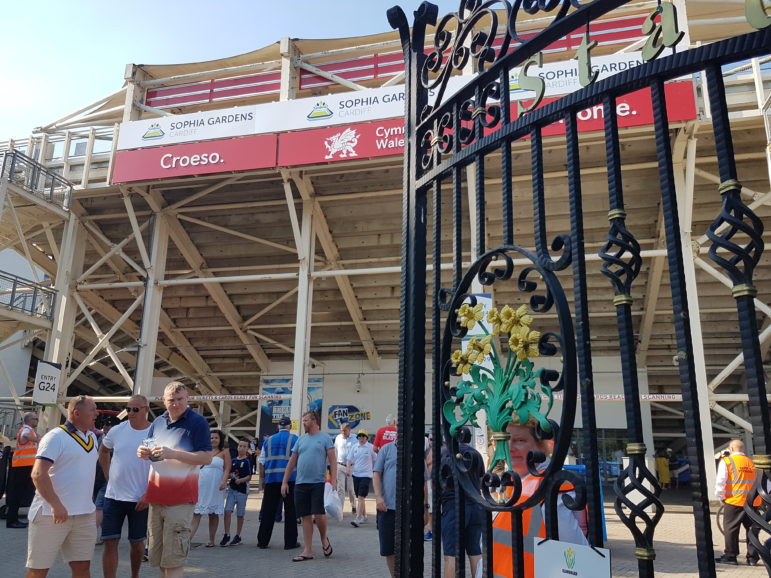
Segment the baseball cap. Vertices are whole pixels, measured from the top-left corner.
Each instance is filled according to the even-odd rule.
[[[360,429],[357,433],[357,437],[364,436],[368,437],[369,435],[368,431],[364,429]]]
[[[291,419],[288,417],[283,417],[279,419],[278,424],[281,427],[291,426]]]

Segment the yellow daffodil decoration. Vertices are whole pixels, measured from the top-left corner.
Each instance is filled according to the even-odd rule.
[[[485,323],[479,323],[484,334],[469,338],[464,349],[456,349],[450,357],[456,374],[464,378],[456,384],[456,394],[443,405],[443,414],[450,424],[452,434],[466,422],[478,427],[476,416],[480,410],[486,410],[487,424],[494,432],[503,433],[510,420],[521,424],[538,423],[543,431],[550,431],[552,426],[547,417],[553,402],[552,390],[540,380],[542,369],[534,369],[533,359],[540,356],[539,344],[543,334],[531,328],[534,319],[525,304],[515,309],[506,304],[500,309],[492,308],[487,315]],[[471,331],[484,317],[482,304],[471,305],[465,302],[456,311],[457,324]],[[505,437],[499,435],[491,468],[501,459],[511,465]]]

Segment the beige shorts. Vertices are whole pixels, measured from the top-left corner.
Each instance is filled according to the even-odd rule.
[[[152,566],[164,568],[178,568],[184,566],[190,549],[192,519],[195,503],[170,506],[151,504],[149,508],[148,531],[149,545],[149,561]]]
[[[28,549],[26,567],[32,569],[48,569],[52,567],[59,552],[66,563],[77,561],[92,561],[97,534],[95,519],[95,513],[71,516],[62,524],[54,524],[52,516],[37,515],[29,524]]]

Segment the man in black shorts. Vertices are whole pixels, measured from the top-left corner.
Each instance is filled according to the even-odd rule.
[[[306,433],[297,440],[283,477],[281,489],[282,496],[286,497],[289,492],[289,480],[293,471],[297,468],[297,476],[294,490],[295,496],[296,513],[302,520],[304,547],[302,553],[292,558],[295,563],[313,559],[312,542],[314,520],[319,532],[324,557],[330,557],[333,551],[331,543],[327,535],[327,523],[324,505],[324,489],[327,462],[330,466],[330,480],[332,490],[336,491],[336,457],[333,442],[329,435],[320,431],[319,419],[315,412],[309,411],[304,414],[302,418],[304,428]]]
[[[394,541],[395,531],[396,481],[396,463],[397,459],[396,442],[385,445],[377,455],[377,459],[373,469],[373,487],[375,494],[377,515],[376,519],[380,546],[380,555],[385,557],[388,568],[392,578],[395,578],[395,545]]]

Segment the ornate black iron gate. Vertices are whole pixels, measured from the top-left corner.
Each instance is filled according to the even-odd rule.
[[[484,511],[484,575],[526,576],[532,563],[531,546],[522,538],[543,502],[542,536],[556,539],[563,531],[564,507],[578,519],[587,512],[586,535],[591,546],[603,546],[599,487],[564,469],[580,392],[586,462],[586,479],[599,479],[585,245],[579,112],[601,106],[603,114],[609,230],[599,255],[613,291],[628,431],[628,465],[616,480],[616,512],[634,536],[640,576],[654,575],[654,530],[663,512],[657,479],[646,467],[632,319],[632,287],[642,265],[640,246],[628,226],[616,99],[634,91],[649,88],[654,119],[655,163],[659,179],[650,193],[660,195],[664,218],[674,326],[687,437],[700,576],[714,576],[715,568],[699,414],[667,107],[667,82],[685,75],[705,75],[721,184],[722,210],[707,233],[713,244],[710,256],[733,281],[754,437],[755,462],[764,479],[771,466],[771,433],[754,303],[753,271],[763,250],[762,223],[741,200],[721,66],[770,52],[771,30],[762,0],[746,0],[747,19],[760,31],[660,58],[663,48],[676,48],[681,37],[674,5],[662,0],[644,24],[646,64],[596,82],[591,63],[592,23],[628,2],[620,0],[463,0],[458,11],[437,22],[437,7],[425,2],[416,13],[412,27],[399,7],[389,10],[389,22],[400,31],[407,71],[403,240],[397,530],[397,566],[400,576],[423,576],[423,445],[426,334],[432,345],[432,420],[435,425],[434,464],[440,464],[440,435],[447,439],[447,459],[433,473],[436,490],[452,482],[459,528],[473,511]],[[545,86],[526,71],[541,62],[540,53],[574,31],[585,32],[576,56],[583,89],[538,108]],[[543,135],[555,122],[563,125],[568,231],[560,231],[549,241],[544,165],[549,154]],[[463,424],[487,426],[495,451],[480,488],[471,475],[472,452],[456,438]],[[525,155],[513,145],[529,138],[531,232],[519,236],[515,217],[525,211],[513,178]],[[532,434],[531,449],[554,444],[550,461],[541,451],[532,451],[518,464],[513,446],[519,427]],[[516,107],[511,99],[511,72],[520,65],[519,87],[535,91],[534,102]],[[524,34],[517,25],[524,16],[551,20],[539,34]],[[452,74],[473,67],[474,79],[450,95],[448,82]],[[485,310],[476,293],[495,291],[495,300],[507,305]],[[430,323],[426,325],[427,258],[433,267],[429,307]],[[558,423],[547,416],[555,397],[562,400]],[[759,526],[769,529],[760,512],[752,510],[756,543]],[[434,548],[432,575],[442,575],[439,546]],[[438,491],[434,493],[435,531],[441,529]],[[459,547],[457,573],[465,576],[464,552]],[[763,483],[757,483],[753,491],[771,504]],[[475,216],[469,240],[464,239],[469,212]],[[425,45],[427,26],[436,26],[430,47]],[[771,555],[761,548],[763,562],[771,569]],[[497,193],[495,218],[489,212],[492,196]],[[445,264],[452,276],[441,275]],[[463,260],[471,251],[470,267]],[[496,230],[485,230],[495,220]]]

